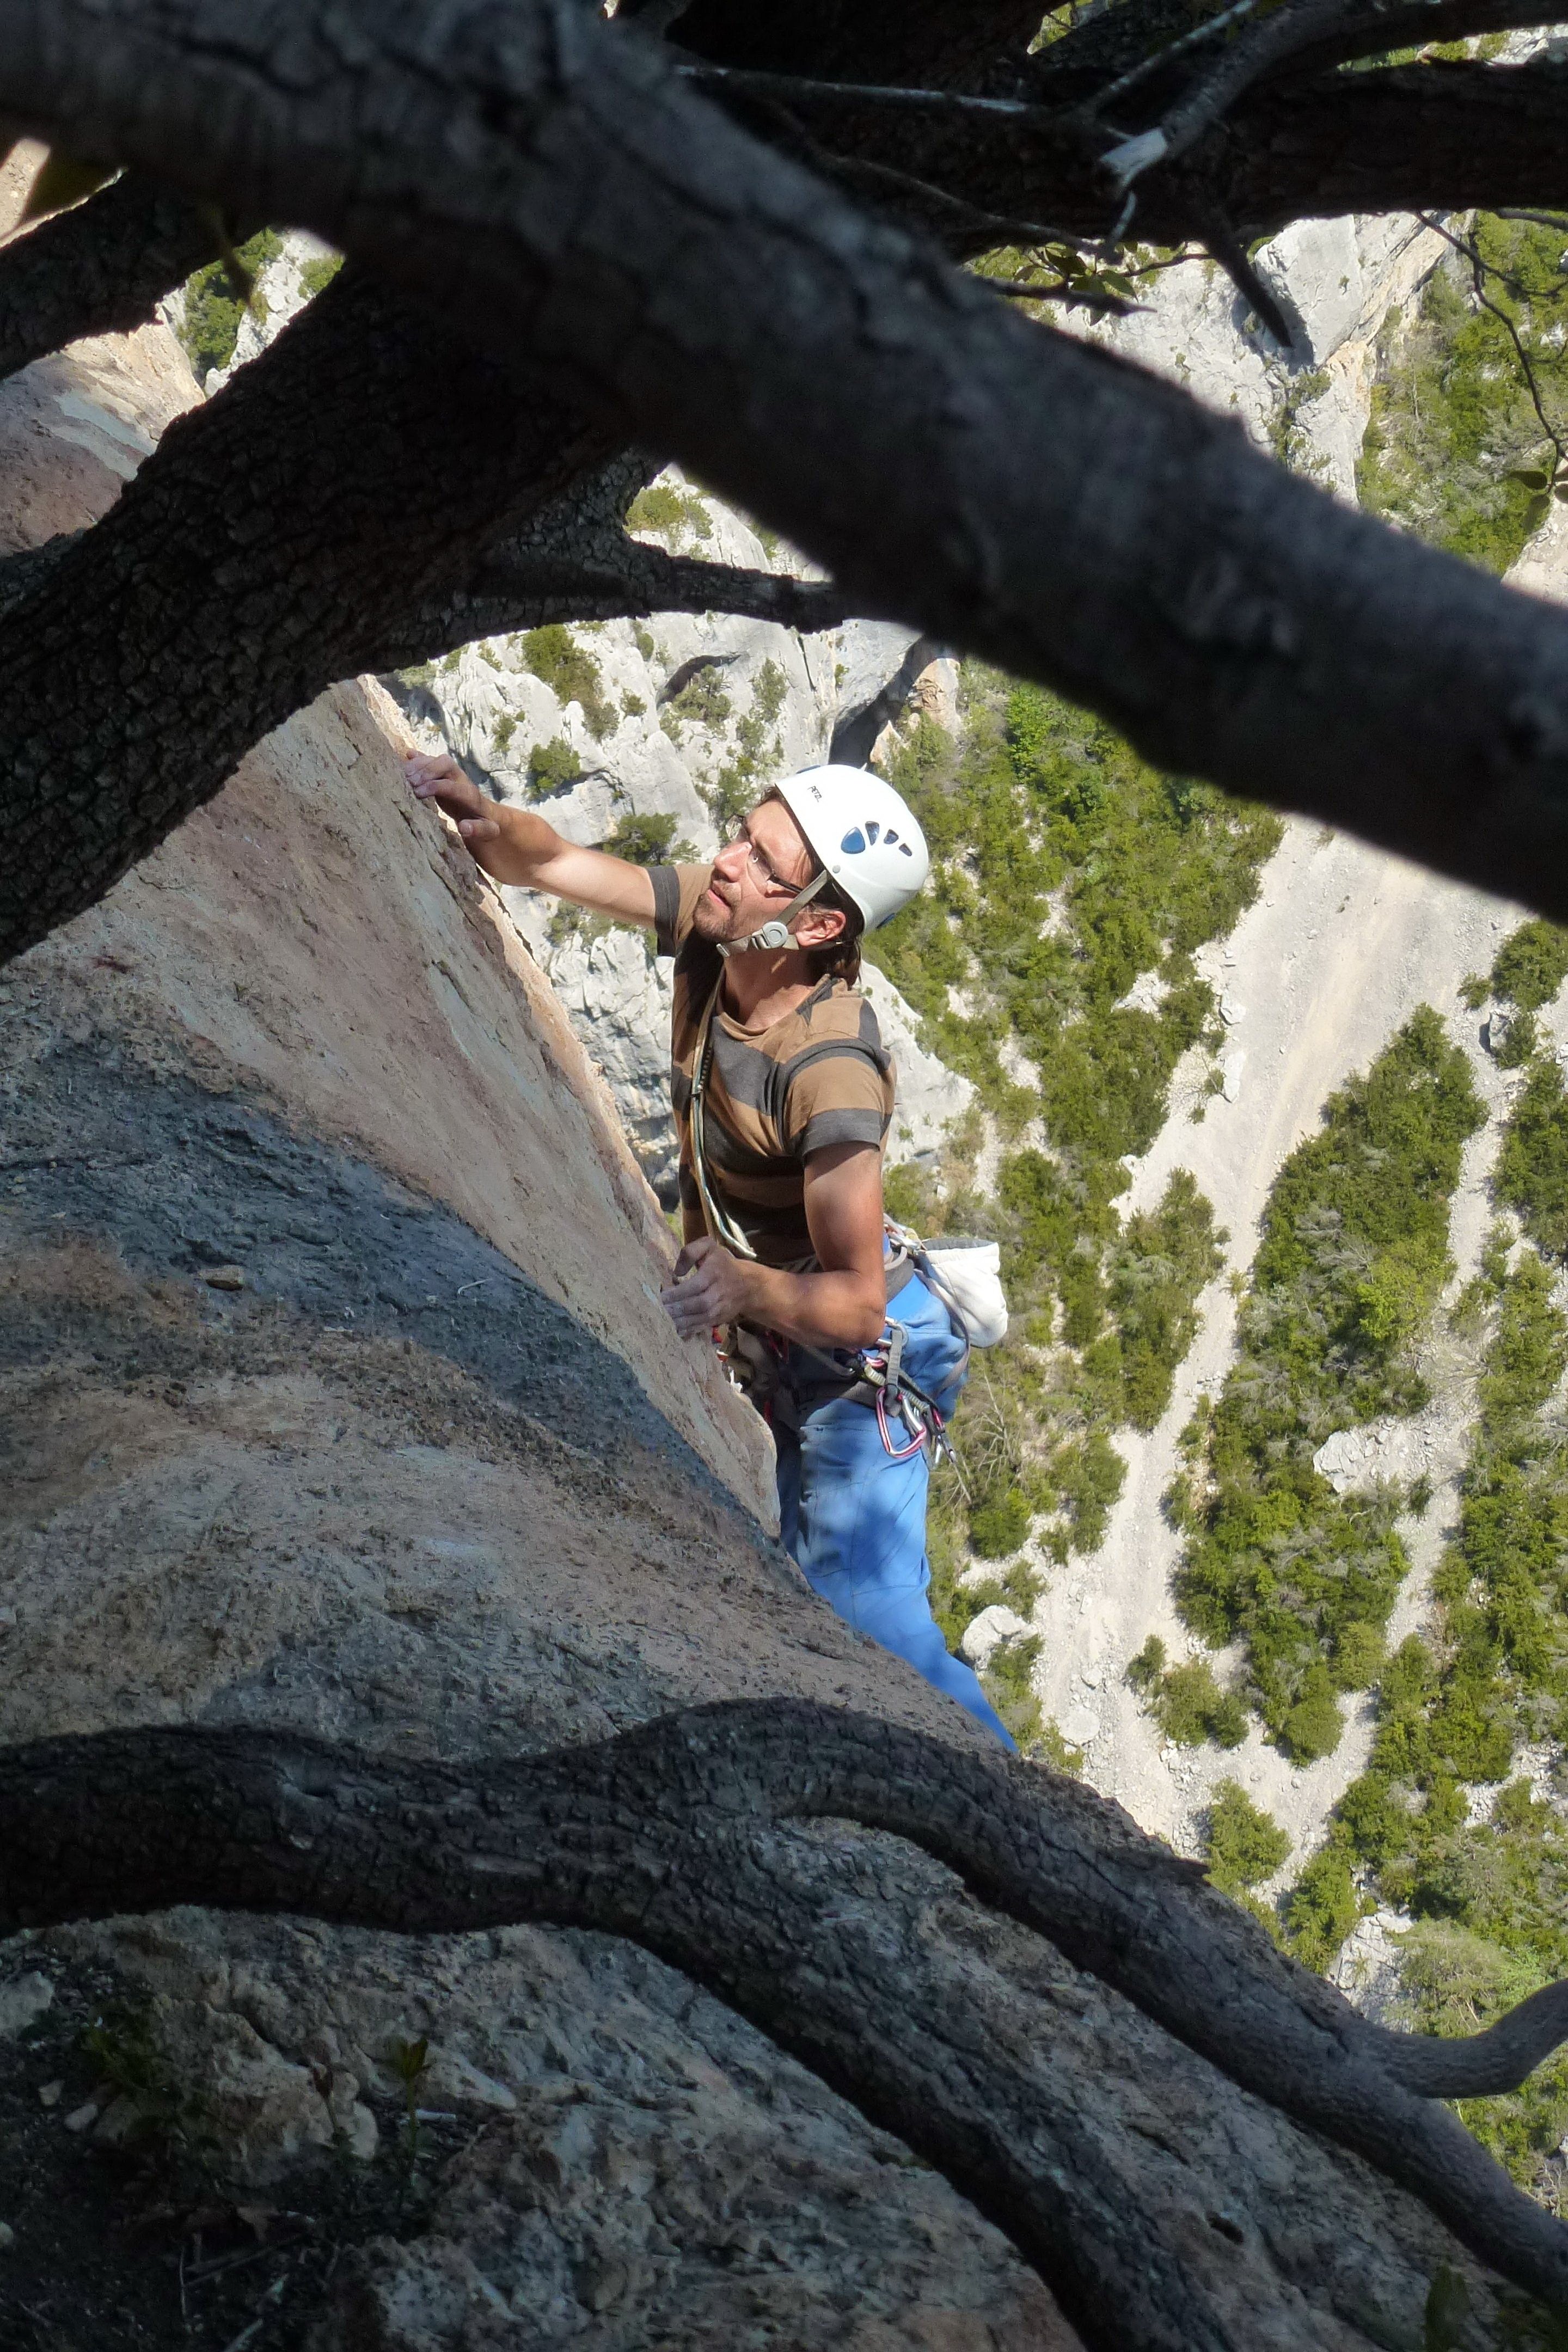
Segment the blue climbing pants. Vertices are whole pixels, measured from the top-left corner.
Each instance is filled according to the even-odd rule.
[[[782,1541],[817,1593],[854,1629],[902,1657],[937,1688],[958,1701],[1011,1751],[1016,1748],[968,1664],[951,1654],[930,1612],[925,1532],[930,1463],[922,1446],[900,1459],[889,1452],[875,1409],[838,1397],[803,1413],[798,1432],[774,1426]],[[905,1328],[902,1370],[947,1415],[962,1391],[963,1348],[943,1305],[916,1275],[897,1293],[889,1318]],[[815,1368],[792,1347],[784,1367],[786,1381],[808,1393]],[[910,1436],[900,1415],[889,1413],[888,1423],[895,1448],[909,1444]]]

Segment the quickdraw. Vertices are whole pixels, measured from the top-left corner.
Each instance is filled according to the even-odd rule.
[[[925,1448],[934,1459],[939,1453],[952,1460],[951,1445],[945,1435],[945,1418],[933,1401],[901,1371],[901,1359],[907,1334],[904,1325],[889,1319],[887,1341],[861,1353],[859,1384],[848,1392],[859,1402],[874,1403],[879,1433],[887,1454],[894,1460],[905,1460]],[[910,1433],[908,1443],[896,1444],[889,1417],[889,1403]]]

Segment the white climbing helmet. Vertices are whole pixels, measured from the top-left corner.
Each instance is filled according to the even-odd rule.
[[[868,770],[831,764],[798,772],[773,787],[795,820],[816,856],[836,886],[861,909],[868,932],[890,919],[920,892],[929,875],[930,856],[922,830],[901,796],[881,778]]]

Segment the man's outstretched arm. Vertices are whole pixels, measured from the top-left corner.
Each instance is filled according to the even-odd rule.
[[[433,800],[452,819],[475,861],[499,883],[538,889],[568,899],[616,920],[652,927],[656,919],[654,889],[648,870],[602,851],[568,843],[538,814],[489,800],[448,754],[414,756],[404,763],[411,789],[421,800]]]

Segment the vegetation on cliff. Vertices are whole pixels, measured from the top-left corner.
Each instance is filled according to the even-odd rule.
[[[1421,1007],[1364,1074],[1329,1098],[1321,1129],[1287,1159],[1271,1191],[1240,1323],[1238,1357],[1215,1405],[1188,1431],[1185,1471],[1169,1503],[1188,1540],[1175,1591],[1185,1622],[1212,1646],[1244,1643],[1243,1689],[1276,1739],[1298,1762],[1331,1753],[1343,1727],[1337,1696],[1371,1685],[1384,1664],[1384,1629],[1409,1562],[1394,1521],[1408,1498],[1397,1488],[1337,1494],[1312,1457],[1331,1433],[1420,1408],[1427,1394],[1411,1362],[1411,1347],[1448,1276],[1447,1214],[1463,1145],[1483,1118],[1467,1061],[1430,1008]]]
[[[1563,229],[1540,222],[1480,214],[1470,231],[1480,275],[1468,256],[1450,249],[1426,282],[1413,314],[1391,313],[1382,339],[1379,371],[1358,476],[1360,503],[1435,544],[1501,573],[1515,561],[1545,513],[1548,473],[1557,462],[1520,364],[1520,351],[1526,352],[1547,418],[1560,436],[1568,437],[1568,353],[1564,351],[1563,306],[1568,289],[1561,266]]]
[[[924,1231],[980,1231],[1000,1238],[1014,1328],[978,1367],[954,1427],[964,1482],[939,1481],[931,1518],[934,1607],[951,1640],[988,1601],[1027,1606],[1037,1580],[1018,1555],[1032,1529],[1054,1558],[1099,1545],[1124,1473],[1110,1433],[1157,1423],[1196,1326],[1195,1298],[1223,1262],[1211,1209],[1185,1171],[1177,1171],[1153,1210],[1119,1216],[1128,1156],[1147,1149],[1168,1112],[1173,1072],[1189,1046],[1217,1043],[1214,993],[1193,967],[1195,950],[1228,930],[1256,893],[1258,870],[1279,839],[1279,820],[1201,786],[1158,775],[1104,725],[1043,690],[970,665],[963,674],[963,719],[958,741],[923,718],[889,764],[926,828],[934,860],[931,888],[867,946],[921,1016],[927,1043],[971,1079],[1003,1145],[988,1182],[980,1178],[981,1118],[958,1139],[940,1183],[912,1167],[892,1171],[889,1206]],[[1000,1563],[994,1576],[963,1580],[973,1557]]]
[[[1534,1063],[1505,1128],[1495,1190],[1517,1210],[1527,1237],[1515,1245],[1499,1225],[1454,1312],[1457,1324],[1484,1331],[1474,1423],[1455,1525],[1434,1581],[1434,1612],[1426,1633],[1406,1637],[1384,1664],[1377,1688],[1375,1738],[1368,1766],[1337,1805],[1326,1843],[1286,1903],[1286,1928],[1300,1956],[1321,1967],[1331,1961],[1363,1906],[1374,1902],[1404,1911],[1415,1923],[1400,1938],[1399,1975],[1411,2023],[1437,2034],[1470,2032],[1544,1983],[1568,1974],[1568,1846],[1556,1780],[1568,1711],[1568,1426],[1562,1385],[1568,1368],[1568,1319],[1535,1237],[1548,1232],[1554,1171],[1568,1150],[1568,1114],[1554,1063]],[[1527,2184],[1540,2186],[1568,2126],[1568,2059],[1558,2055],[1513,2095],[1460,2104],[1465,2121]],[[1517,933],[1492,976],[1532,992],[1519,973],[1538,961],[1543,942]]]

